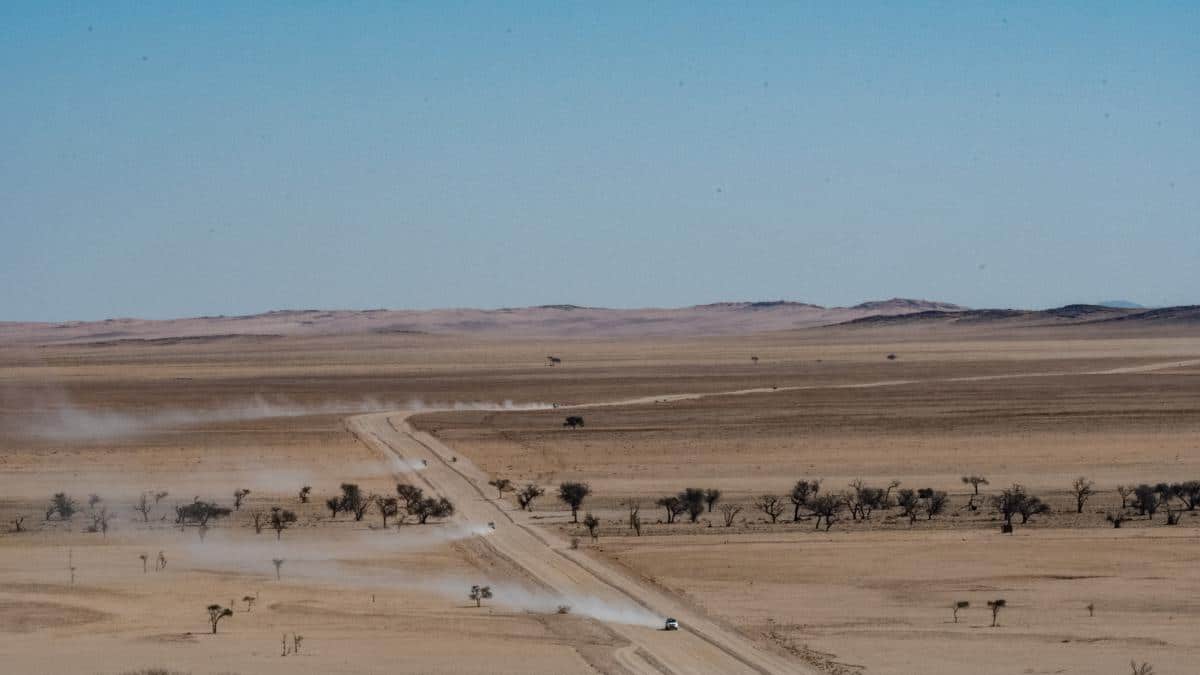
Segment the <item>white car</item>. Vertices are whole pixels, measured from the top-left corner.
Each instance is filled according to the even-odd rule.
[[[671,631],[679,630],[679,624],[677,620],[673,618],[666,618],[665,623],[664,630]]]

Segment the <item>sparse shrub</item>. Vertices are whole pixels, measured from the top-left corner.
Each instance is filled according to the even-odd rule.
[[[1135,661],[1131,660],[1130,664],[1132,673],[1132,675],[1155,675],[1154,670],[1152,665],[1146,662],[1139,664]]]
[[[770,494],[765,494],[759,496],[754,503],[755,508],[762,512],[770,518],[772,523],[776,523],[780,515],[784,512],[785,508],[783,501],[779,496]]]
[[[406,512],[412,512],[413,506],[421,501],[424,497],[423,490],[419,487],[405,483],[399,483],[396,487],[398,498],[400,502],[399,507]]]
[[[557,614],[569,614],[572,608],[568,605],[563,604],[557,606],[556,611]]]
[[[1194,511],[1200,503],[1200,481],[1194,480],[1171,484],[1171,489],[1174,495],[1179,498],[1188,511]]]
[[[242,599],[246,606],[246,611],[247,613],[251,612],[253,607],[257,600],[257,594],[253,596],[249,595],[244,596]]]
[[[522,510],[532,510],[532,506],[534,501],[545,493],[544,489],[539,487],[533,483],[529,483],[517,493],[517,498],[519,505]]]
[[[577,513],[584,500],[591,492],[590,488],[587,483],[577,482],[562,482],[559,487],[559,499],[571,508],[572,518],[572,522],[578,523]]]
[[[144,523],[148,523],[149,515],[153,509],[153,504],[151,504],[151,496],[144,492],[139,497],[138,501],[135,503],[134,510],[142,515]]]
[[[1123,510],[1128,507],[1128,497],[1134,492],[1134,488],[1132,486],[1118,485],[1115,489],[1121,499],[1121,509]]]
[[[685,512],[687,508],[686,504],[677,496],[668,496],[660,498],[656,502],[657,505],[662,507],[666,510],[667,518],[666,523],[670,524],[674,523],[677,516]]]
[[[833,524],[837,519],[842,508],[843,502],[838,495],[830,494],[822,494],[810,500],[810,507],[816,518],[815,529],[820,527],[823,518],[825,522],[825,530],[829,531]]]
[[[730,527],[739,513],[743,510],[743,506],[727,503],[721,505],[719,509],[723,517],[725,527]]]
[[[949,503],[949,499],[947,493],[942,491],[936,491],[929,488],[924,488],[918,491],[918,495],[922,501],[927,520],[931,520],[936,516],[942,513],[947,507]]]
[[[46,512],[46,521],[50,520],[53,516],[57,515],[60,520],[70,520],[77,511],[77,505],[75,501],[63,492],[53,494],[49,507]]]
[[[325,504],[331,513],[331,519],[335,519],[341,510],[341,500],[336,497],[331,497],[326,500]]]
[[[299,500],[302,503],[309,503],[310,494],[312,490],[312,486],[304,485],[300,490],[298,494]]]
[[[585,516],[583,523],[588,530],[591,537],[594,541],[598,539],[598,529],[601,523],[601,522],[595,515],[590,512],[588,512]]]
[[[573,429],[583,427],[585,426],[583,416],[566,416],[563,426]]]
[[[1113,512],[1111,511],[1106,514],[1106,520],[1113,525],[1114,528],[1120,528],[1122,524],[1128,517],[1122,512]]]
[[[234,492],[234,510],[239,512],[245,497],[249,495],[251,491],[248,489],[239,489]]]
[[[1075,496],[1077,509],[1077,513],[1081,514],[1088,498],[1094,493],[1093,487],[1094,483],[1082,475],[1073,481],[1072,486],[1072,490]]]
[[[902,515],[908,518],[911,526],[916,520],[920,513],[921,505],[917,492],[911,489],[902,489],[898,491],[897,500],[897,504],[901,510]]]

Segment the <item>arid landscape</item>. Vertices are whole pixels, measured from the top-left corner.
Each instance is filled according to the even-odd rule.
[[[996,673],[1128,673],[1131,661],[1153,663],[1156,674],[1190,673],[1200,656],[1200,482],[1200,378],[1200,320],[1196,307],[1149,310],[1074,306],[1048,311],[976,311],[941,303],[896,300],[830,309],[797,303],[727,303],[675,310],[599,310],[567,306],[491,311],[275,313],[248,317],[54,324],[0,324],[0,648],[6,672],[118,674],[156,668],[189,673]],[[576,519],[560,494],[563,485],[585,484]]]

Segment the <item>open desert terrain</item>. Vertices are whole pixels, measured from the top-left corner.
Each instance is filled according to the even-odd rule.
[[[3,325],[0,330],[0,657],[6,672],[115,674],[152,668],[191,673],[1126,673],[1131,660],[1153,663],[1158,674],[1191,673],[1200,658],[1200,513],[1175,494],[1148,517],[1116,488],[1200,480],[1200,324],[1195,307],[1167,313],[1078,307],[1049,312],[992,313],[894,301],[845,309],[771,303],[630,312],[562,307],[488,312],[287,314],[156,322]],[[453,514],[382,516],[399,482],[454,503]],[[1006,535],[992,499],[1016,483],[1043,505]],[[693,518],[657,504],[691,487],[721,492]],[[801,479],[838,498],[832,523],[821,523],[815,497],[796,506],[789,497]],[[546,490],[527,510],[492,485],[497,478]],[[557,491],[570,481],[589,485],[576,524]],[[946,496],[932,515],[924,497],[906,510],[896,498],[922,487]],[[851,484],[888,493],[860,518]],[[357,484],[362,518],[337,505],[346,483]],[[219,511],[204,525],[180,514],[199,501]],[[74,500],[72,516],[47,511],[56,492]],[[1092,484],[1080,509],[1071,483],[1081,476]],[[776,523],[759,505],[764,495],[780,498]],[[208,606],[233,610],[211,629]],[[272,508],[295,515],[271,527]],[[995,627],[988,601],[1004,599]],[[492,597],[468,598],[475,585],[488,587]],[[662,631],[666,617],[679,619],[680,631]],[[977,494],[963,476],[984,476]]]

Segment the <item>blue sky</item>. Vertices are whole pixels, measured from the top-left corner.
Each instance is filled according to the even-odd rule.
[[[1200,303],[1200,5],[1196,3],[827,3],[192,3],[0,4],[0,320],[52,320],[246,313],[280,308],[487,307],[556,303],[616,306],[676,306],[721,300],[785,298],[834,305],[899,295],[985,306],[1041,306],[1121,298],[1156,304]]]

